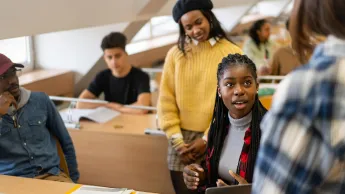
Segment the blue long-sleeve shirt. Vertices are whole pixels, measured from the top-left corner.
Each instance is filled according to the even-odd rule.
[[[13,118],[6,114],[0,120],[0,174],[25,177],[34,177],[41,174],[48,173],[54,175],[58,175],[60,171],[59,167],[60,159],[57,150],[55,136],[59,141],[62,147],[68,166],[71,178],[75,183],[79,179],[79,175],[74,147],[70,136],[59,114],[54,105],[46,94],[38,92],[32,92],[27,103],[17,111],[17,118],[18,128],[14,127]]]

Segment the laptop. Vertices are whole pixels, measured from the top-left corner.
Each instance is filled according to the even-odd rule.
[[[206,190],[206,194],[251,194],[251,189],[252,185],[250,184],[246,185],[238,185],[223,187],[217,187],[209,188]]]

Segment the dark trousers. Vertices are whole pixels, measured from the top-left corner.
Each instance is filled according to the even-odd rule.
[[[183,172],[177,171],[170,171],[171,178],[175,192],[177,194],[198,194],[198,191],[196,190],[189,190],[186,186],[183,179]]]

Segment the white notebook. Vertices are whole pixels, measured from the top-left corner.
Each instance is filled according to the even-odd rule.
[[[65,123],[77,123],[82,119],[90,120],[99,123],[103,123],[107,122],[121,114],[120,112],[110,109],[103,107],[99,107],[95,109],[66,109],[60,112],[60,114],[62,118]]]

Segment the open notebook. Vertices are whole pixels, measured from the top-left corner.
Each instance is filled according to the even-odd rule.
[[[120,113],[120,112],[110,109],[103,107],[99,107],[95,109],[66,109],[60,112],[60,114],[62,118],[65,123],[79,123],[79,121],[83,119],[93,121],[99,123],[103,123],[107,122],[121,114]]]

